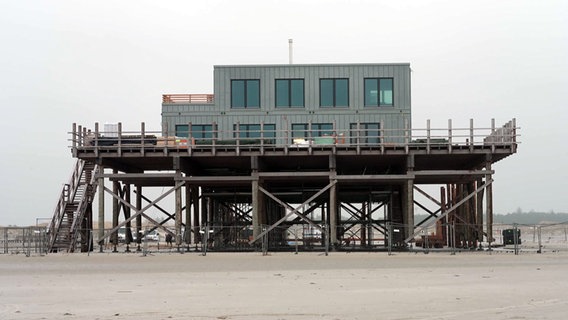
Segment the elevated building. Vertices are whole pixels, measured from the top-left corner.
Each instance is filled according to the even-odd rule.
[[[214,94],[164,94],[162,106],[162,129],[160,133],[147,132],[143,124],[138,133],[125,133],[119,124],[113,131],[73,126],[73,155],[91,168],[85,175],[92,180],[90,190],[97,188],[113,195],[113,231],[98,234],[100,239],[113,238],[119,227],[140,231],[143,216],[158,228],[164,228],[164,221],[154,221],[144,212],[167,194],[175,194],[175,211],[166,219],[175,221],[176,242],[178,246],[200,243],[206,248],[221,250],[252,250],[261,246],[273,250],[326,248],[367,250],[393,248],[406,248],[417,240],[421,243],[429,237],[435,245],[472,246],[492,241],[492,164],[516,152],[516,128],[514,120],[501,127],[495,127],[494,121],[484,128],[452,128],[451,120],[443,131],[429,127],[413,129],[411,118],[410,64],[266,65],[214,66]],[[88,193],[84,214],[78,211],[66,215],[64,210],[54,216],[52,235],[59,234],[57,225],[83,225],[82,230],[92,229],[92,193]],[[142,206],[143,187],[170,186],[169,190],[146,206]],[[415,200],[414,193],[422,193],[440,209],[432,210]],[[430,214],[430,219],[414,222],[414,209],[416,205]],[[420,185],[441,185],[440,195],[428,195]],[[99,192],[99,221],[105,221],[103,192]],[[75,229],[67,236],[85,245],[85,237]],[[131,204],[131,187],[135,188],[136,204]],[[105,179],[112,181],[113,189],[103,188]],[[130,224],[136,218],[136,227]]]

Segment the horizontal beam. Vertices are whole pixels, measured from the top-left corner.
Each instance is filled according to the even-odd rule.
[[[483,176],[496,173],[492,170],[422,170],[420,171],[413,171],[415,176],[438,176],[465,175],[469,175],[471,176],[476,175]]]

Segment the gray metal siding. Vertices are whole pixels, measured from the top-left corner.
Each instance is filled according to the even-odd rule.
[[[337,128],[348,131],[350,123],[361,122],[380,122],[383,129],[404,129],[405,121],[410,125],[411,114],[410,93],[410,64],[349,64],[345,65],[284,65],[262,66],[214,66],[214,86],[215,104],[192,105],[194,104],[164,104],[162,108],[162,117],[171,136],[176,124],[205,124],[216,122],[220,131],[232,131],[233,124],[238,122],[242,124],[275,123],[278,130],[290,129],[292,123],[306,123],[310,120],[314,123],[336,123]],[[319,108],[319,81],[323,78],[349,78],[349,107],[331,108]],[[260,109],[231,109],[231,79],[260,79]],[[393,85],[394,107],[364,107],[364,79],[368,77],[380,78],[389,77],[394,78]],[[275,79],[304,79],[305,108],[275,108]]]

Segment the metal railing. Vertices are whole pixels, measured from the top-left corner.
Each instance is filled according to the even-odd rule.
[[[45,227],[0,227],[0,254],[24,254],[27,256],[40,254],[42,255],[47,253],[48,244]]]
[[[214,103],[214,94],[162,94],[162,102],[165,103],[194,104],[210,104]]]

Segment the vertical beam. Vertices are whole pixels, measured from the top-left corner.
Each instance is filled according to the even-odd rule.
[[[493,236],[493,207],[492,184],[488,184],[486,188],[486,220],[487,236],[487,240],[489,244],[489,248],[491,248],[491,243],[494,241]],[[488,156],[485,167],[486,171],[489,172],[485,177],[485,181],[486,185],[489,181],[492,181],[491,168],[492,165],[491,160],[491,156]]]
[[[252,213],[253,235],[253,239],[257,238],[261,231],[260,226],[259,202],[260,194],[259,183],[258,179],[253,179],[252,182],[252,190],[251,188],[252,196]]]
[[[175,242],[178,250],[182,243],[181,224],[182,226],[182,187],[175,189]],[[179,157],[173,157],[173,167],[176,171],[175,175],[176,185],[182,177],[181,166],[181,161]]]
[[[258,170],[259,168],[258,157],[254,156],[251,159],[251,175],[253,178],[251,184],[251,193],[252,197],[251,201],[252,209],[253,238],[254,240],[259,236],[261,231],[260,224],[261,224],[260,217],[260,200],[261,192],[259,187]]]
[[[141,247],[140,246],[142,239],[141,240],[142,228],[142,215],[137,215],[136,218],[136,233],[137,237],[136,241],[137,245],[137,251],[141,251]],[[139,211],[142,209],[142,186],[137,185],[136,188],[136,210]]]
[[[183,237],[184,237],[183,241],[187,244],[189,249],[189,245],[191,242],[191,206],[193,202],[192,193],[192,188],[190,184],[186,182],[185,187],[185,227]]]
[[[112,215],[113,213],[112,227],[113,229],[117,227],[119,222],[118,223],[119,217],[119,202],[117,198],[118,197],[113,197],[112,204]],[[113,251],[115,252],[117,251],[118,239],[118,231],[114,231],[111,238],[112,240],[113,246],[114,244]],[[114,180],[112,188],[112,192],[113,194],[118,196],[119,194],[119,183],[121,182],[115,181]],[[117,174],[118,172],[115,168],[112,173]]]
[[[482,189],[476,196],[476,207],[477,219],[478,239],[476,239],[480,242],[483,242],[483,209],[483,201],[485,189]],[[476,181],[476,185],[474,189],[476,189],[480,187],[483,183],[481,179],[477,179]]]
[[[330,238],[330,242],[333,248],[336,248],[338,244],[337,225],[338,212],[337,193],[337,187],[336,183],[333,183],[330,189],[329,208],[329,222]],[[330,155],[329,158],[330,176],[331,182],[338,182],[334,179],[336,175],[336,159],[335,155]]]
[[[105,222],[104,211],[105,203],[104,198],[105,194],[104,187],[105,189],[104,182],[104,167],[100,164],[98,164],[100,169],[100,175],[98,179],[98,189],[99,187],[98,194],[98,237],[99,241],[100,251],[101,253],[103,250],[103,239],[105,231],[104,230],[104,220]]]
[[[414,179],[408,179],[403,185],[403,212],[404,216],[403,219],[405,226],[405,238],[407,239],[413,235],[414,231],[414,199],[413,195],[414,189]],[[407,156],[407,174],[411,174],[414,168],[414,155],[411,154]]]
[[[199,187],[195,186],[190,187],[192,188],[193,206],[194,219],[193,220],[194,239],[194,243],[197,243],[201,241],[200,234],[200,210],[199,191]]]

